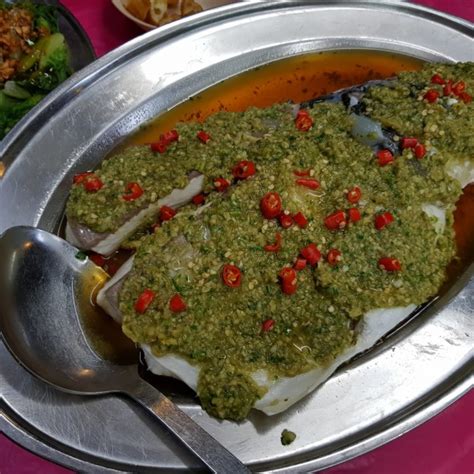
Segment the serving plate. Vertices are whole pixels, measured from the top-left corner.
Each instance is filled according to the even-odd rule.
[[[86,33],[80,24],[66,7],[59,3],[59,0],[42,0],[34,2],[53,6],[57,8],[59,29],[64,36],[68,45],[70,52],[70,64],[73,71],[76,72],[92,62],[97,58],[91,42]],[[11,4],[19,3],[20,0],[7,0],[6,3]]]
[[[158,26],[141,20],[137,18],[128,11],[126,7],[126,0],[111,0],[116,9],[126,17],[137,25],[145,31],[149,31],[159,27]],[[197,0],[197,3],[205,10],[206,10],[230,4],[235,2],[237,0]]]
[[[0,217],[0,233],[11,226],[25,224],[56,231],[74,173],[96,166],[107,153],[145,122],[208,87],[241,72],[272,61],[312,51],[343,49],[375,49],[401,53],[430,61],[474,61],[473,29],[471,24],[424,8],[398,2],[283,1],[275,2],[245,2],[201,13],[153,31],[131,42],[85,68],[55,91],[0,144],[0,157],[7,167],[0,189]],[[288,411],[272,418],[254,412],[248,421],[239,424],[211,419],[190,397],[175,395],[174,400],[207,431],[256,471],[297,472],[321,469],[353,457],[388,441],[433,416],[467,391],[472,386],[471,363],[474,268],[472,264],[456,281],[451,288],[376,348],[339,370],[326,384]],[[75,469],[90,472],[137,471],[176,471],[200,466],[138,408],[119,397],[87,399],[60,393],[31,378],[0,346],[2,411],[0,426],[7,435],[33,451]],[[279,434],[286,427],[299,435],[291,446],[282,447]]]

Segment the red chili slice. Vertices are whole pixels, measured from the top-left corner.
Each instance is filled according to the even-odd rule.
[[[429,103],[433,103],[437,101],[439,97],[439,92],[433,89],[429,89],[424,95],[423,98],[429,102]]]
[[[103,267],[106,262],[106,258],[99,254],[95,253],[91,253],[88,257],[94,264],[100,267]]]
[[[381,230],[385,227],[390,224],[394,221],[394,216],[389,212],[384,212],[384,213],[376,215],[374,219],[374,223],[375,227],[377,230]]]
[[[412,137],[403,137],[401,140],[401,147],[402,149],[413,148],[418,144],[418,140],[416,138]]]
[[[393,162],[394,161],[394,157],[391,151],[386,149],[385,149],[378,151],[376,155],[378,159],[378,162],[380,166],[385,166]]]
[[[446,83],[446,81],[438,74],[434,74],[431,79],[431,83],[436,84],[442,85]]]
[[[303,186],[313,190],[317,189],[320,187],[320,183],[315,179],[303,178],[299,178],[295,180],[295,181],[297,185]]]
[[[336,230],[343,229],[347,224],[346,215],[344,211],[340,210],[339,210],[335,212],[326,217],[324,222],[327,229],[332,230]]]
[[[353,204],[358,202],[360,199],[362,195],[361,189],[357,186],[348,191],[347,196],[346,196],[348,201]]]
[[[308,220],[304,215],[303,213],[299,212],[294,215],[293,214],[293,219],[298,226],[298,227],[302,228],[306,228],[308,224]]]
[[[337,249],[335,248],[331,248],[333,249],[330,249],[327,255],[327,261],[330,266],[334,266],[338,264],[342,257],[342,256],[341,252]]]
[[[94,175],[90,175],[90,176],[85,178],[83,182],[84,189],[88,192],[96,192],[100,190],[103,186],[103,182],[98,177]]]
[[[211,136],[207,133],[204,131],[202,130],[197,133],[197,137],[202,143],[207,144],[211,138]]]
[[[170,207],[166,206],[162,206],[159,211],[159,217],[162,222],[167,221],[171,219],[176,215],[177,211],[174,209]]]
[[[313,120],[309,114],[306,110],[299,110],[296,116],[295,121],[296,128],[301,131],[307,131],[311,129],[313,125]]]
[[[200,193],[192,198],[192,202],[196,205],[200,205],[204,203],[206,198],[206,196],[202,193]]]
[[[361,219],[361,215],[359,209],[355,208],[350,208],[348,211],[348,217],[350,222],[356,222],[360,220]]]
[[[278,218],[279,220],[280,225],[285,229],[287,229],[291,227],[294,223],[293,217],[289,214],[281,213]]]
[[[446,96],[450,96],[452,93],[453,92],[452,87],[453,85],[451,80],[448,80],[444,86],[443,89],[443,95]]]
[[[263,322],[261,327],[262,331],[263,332],[267,332],[272,330],[275,324],[275,321],[272,319],[268,319]]]
[[[466,92],[462,92],[459,96],[460,99],[465,103],[470,103],[472,100],[472,96]]]
[[[295,262],[293,266],[293,267],[296,271],[300,271],[304,269],[305,268],[307,264],[307,260],[305,258],[299,257],[298,257]]]
[[[226,286],[233,288],[240,287],[241,283],[242,276],[241,271],[237,266],[229,264],[224,264],[221,275],[223,281]]]
[[[379,259],[378,264],[381,269],[390,272],[400,271],[401,269],[401,264],[398,259],[389,257],[384,257]]]
[[[164,133],[161,137],[161,140],[167,144],[169,144],[173,142],[178,141],[179,137],[179,135],[177,131],[173,129]]]
[[[150,144],[150,147],[153,152],[156,152],[163,153],[167,150],[168,146],[168,143],[163,140],[161,140]]]
[[[214,180],[214,186],[217,192],[223,192],[230,186],[230,182],[224,178],[220,177]]]
[[[110,276],[114,276],[115,274],[119,269],[121,265],[121,263],[115,259],[111,258],[106,261],[106,262],[103,268],[107,273]]]
[[[312,243],[307,246],[301,249],[300,251],[300,255],[304,258],[306,259],[307,263],[311,265],[312,266],[316,265],[320,260],[321,258],[321,253],[317,247],[316,244]]]
[[[282,210],[282,202],[280,197],[278,193],[274,192],[269,192],[263,196],[260,202],[260,208],[263,215],[266,219],[271,219],[275,218],[281,214]]]
[[[419,143],[415,146],[414,151],[414,153],[416,158],[420,159],[424,157],[426,153],[426,148],[424,144]]]
[[[73,178],[73,182],[74,184],[78,184],[83,183],[86,178],[95,174],[92,172],[83,172],[85,173],[76,174]]]
[[[452,90],[454,95],[459,96],[465,89],[465,82],[463,81],[458,81],[452,86]]]
[[[253,162],[244,160],[235,165],[232,171],[233,176],[237,179],[246,179],[249,177],[254,175],[256,171],[255,165]]]
[[[137,199],[141,196],[142,196],[144,191],[143,190],[139,184],[135,182],[131,182],[133,183],[128,183],[125,189],[126,194],[125,194],[121,197],[126,201],[133,201]]]
[[[295,176],[302,177],[310,176],[310,170],[296,170],[293,172]]]
[[[156,293],[150,289],[145,289],[140,295],[137,299],[134,306],[136,312],[141,313],[141,314],[145,313],[148,308],[154,299],[156,295]]]
[[[180,312],[185,311],[187,307],[185,302],[183,298],[178,294],[174,294],[171,298],[169,302],[169,308],[172,312],[176,313]]]
[[[296,271],[292,268],[288,267],[284,267],[279,274],[280,282],[283,293],[290,295],[295,293],[297,289],[297,276]]]
[[[151,149],[155,152],[164,153],[172,142],[178,141],[179,135],[176,130],[171,130],[166,132],[161,135],[159,141],[150,144]]]
[[[264,250],[270,252],[278,252],[281,248],[282,239],[282,235],[280,233],[276,233],[275,236],[275,243],[271,244],[268,244],[264,246]]]

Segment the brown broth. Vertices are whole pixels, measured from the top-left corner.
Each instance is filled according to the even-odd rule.
[[[160,133],[171,128],[178,122],[197,120],[201,121],[210,115],[220,110],[231,111],[242,111],[251,106],[264,107],[291,100],[296,103],[306,101],[342,88],[365,82],[369,80],[388,78],[401,71],[418,70],[424,65],[420,60],[395,54],[369,51],[336,51],[302,55],[272,63],[241,74],[209,89],[179,105],[155,120],[127,140],[126,145],[148,143],[156,140]]]
[[[81,325],[87,340],[92,350],[102,358],[117,364],[122,365],[134,363],[138,362],[138,354],[134,343],[123,333],[119,324],[118,324],[97,305],[96,300],[98,292],[106,282],[108,278],[105,272],[98,269],[93,269],[84,274],[82,279],[78,297],[79,313],[81,317]]]

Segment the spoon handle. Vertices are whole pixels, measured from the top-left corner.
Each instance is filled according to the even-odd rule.
[[[126,390],[126,394],[138,402],[151,414],[157,418],[197,456],[201,459],[211,472],[228,474],[250,473],[246,466],[242,463],[231,453],[165,396],[155,388],[140,378],[134,386]]]

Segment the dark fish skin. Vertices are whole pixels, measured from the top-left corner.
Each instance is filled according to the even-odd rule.
[[[370,80],[365,83],[337,90],[329,94],[312,99],[301,103],[299,108],[312,108],[316,105],[324,102],[337,103],[342,103],[349,113],[370,118],[366,113],[365,107],[361,100],[369,89],[373,87],[390,86],[394,83],[395,78],[391,79],[379,80]],[[372,147],[376,151],[383,149],[388,149],[395,155],[401,154],[401,150],[399,142],[393,139],[398,134],[395,130],[382,127],[384,139]]]
[[[355,98],[359,101],[371,87],[386,86],[390,86],[396,79],[387,79],[385,80],[370,80],[365,83],[337,90],[329,94],[312,99],[301,103],[301,108],[311,108],[318,103],[327,102],[342,102],[349,111],[358,114],[363,113],[358,106],[351,105],[351,96]]]

